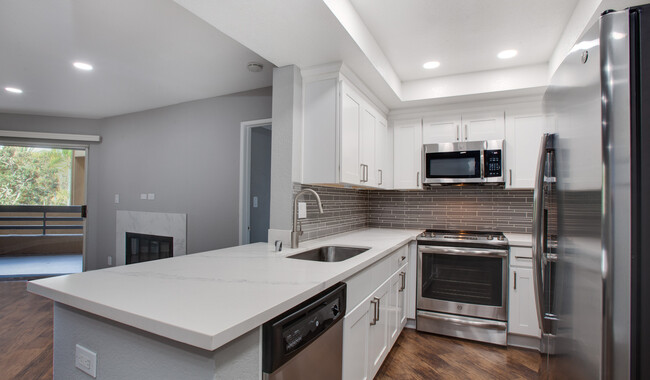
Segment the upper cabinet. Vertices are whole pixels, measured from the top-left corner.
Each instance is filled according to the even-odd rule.
[[[540,110],[514,110],[507,115],[506,120],[506,142],[505,147],[506,171],[505,175],[506,181],[506,188],[515,189],[532,189],[534,186],[538,154],[540,148],[541,138],[544,133],[551,133],[555,132],[555,117],[551,115],[543,115]]]
[[[442,143],[465,141],[490,140],[504,139],[505,135],[504,124],[504,111],[497,111],[495,112],[467,113],[447,116],[439,116],[425,117],[423,121],[423,128],[422,132],[423,140],[423,144]]]
[[[307,82],[304,86],[303,170],[303,183],[312,184],[344,184],[376,188],[388,188],[387,176],[391,173],[392,162],[386,159],[389,141],[387,134],[387,126],[386,117],[356,88],[341,75],[331,78]]]
[[[395,120],[393,126],[393,155],[394,189],[422,189],[421,177],[422,143],[422,119],[411,119],[409,120]]]

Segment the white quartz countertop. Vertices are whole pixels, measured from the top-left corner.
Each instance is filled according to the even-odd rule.
[[[504,234],[508,240],[510,246],[532,247],[532,234],[510,233],[504,233]]]
[[[273,252],[273,247],[265,242],[211,251],[166,259],[32,281],[26,286],[29,291],[81,310],[177,341],[208,350],[214,350],[333,285],[364,269],[415,238],[422,230],[375,229],[356,231],[304,242],[299,249],[285,249],[279,253]],[[290,255],[324,245],[364,246],[372,248],[357,256],[338,263],[316,262],[285,258]]]

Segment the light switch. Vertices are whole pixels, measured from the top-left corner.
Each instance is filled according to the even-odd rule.
[[[298,205],[298,218],[301,219],[302,219],[307,217],[307,206],[306,202],[299,202]]]
[[[147,195],[147,199],[150,200],[154,200],[155,198],[155,193],[148,193]]]
[[[114,197],[114,202],[115,204],[119,204],[119,194],[115,194]]]
[[[145,193],[141,193],[140,195],[140,199],[142,200],[146,200],[147,198],[147,194]]]
[[[258,207],[258,198],[259,197],[255,196],[253,198],[253,207],[256,208]]]

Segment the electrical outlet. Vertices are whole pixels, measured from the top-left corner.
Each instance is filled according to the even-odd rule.
[[[119,194],[115,194],[114,197],[114,202],[115,204],[119,204]]]
[[[78,344],[76,345],[75,360],[75,367],[96,379],[96,374],[97,354],[82,346]]]
[[[259,197],[255,196],[253,198],[253,207],[256,208],[258,207],[258,198]]]
[[[150,200],[154,200],[155,198],[155,193],[148,193],[147,195],[147,199]]]
[[[108,264],[110,266],[112,266],[112,256],[108,256],[108,260],[107,258]]]
[[[140,195],[140,199],[142,200],[146,200],[147,198],[147,194],[145,193],[141,193]]]
[[[301,219],[306,218],[307,216],[307,207],[306,202],[298,202],[298,218]]]

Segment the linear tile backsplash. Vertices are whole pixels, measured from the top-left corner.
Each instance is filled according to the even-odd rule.
[[[442,186],[420,191],[399,191],[363,190],[294,184],[294,195],[303,188],[312,188],[320,195],[323,202],[324,214],[320,214],[313,196],[306,195],[308,206],[308,218],[301,223],[305,232],[301,240],[307,240],[366,227],[465,230],[531,233],[533,192],[529,190],[506,190],[498,187],[458,186]]]

